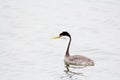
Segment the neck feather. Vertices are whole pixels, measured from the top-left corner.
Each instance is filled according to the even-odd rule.
[[[65,56],[67,57],[71,55],[69,55],[69,50],[71,42],[71,36],[69,36],[69,41],[66,52]]]

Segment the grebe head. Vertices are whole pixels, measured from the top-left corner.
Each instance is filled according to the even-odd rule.
[[[61,36],[59,37],[66,36],[70,37],[70,34],[68,32],[64,31],[58,35]]]
[[[70,38],[71,38],[70,34],[68,32],[64,31],[63,32],[59,34],[59,36],[52,37],[52,39],[56,39],[60,38],[64,36],[66,36]]]

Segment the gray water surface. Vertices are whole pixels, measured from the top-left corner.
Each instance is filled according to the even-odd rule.
[[[120,0],[0,0],[0,80],[119,80],[120,78],[120,35],[119,37],[120,31]],[[93,59],[95,63],[95,67],[90,67],[78,69],[70,69],[76,72],[83,73],[80,75],[73,74],[69,73],[67,74],[63,71],[65,70],[64,65],[64,54],[68,43],[68,39],[64,39],[52,40],[51,37],[57,35],[63,31],[67,31],[71,33],[72,39],[70,50],[70,54],[73,55],[77,54],[78,55],[83,55]]]

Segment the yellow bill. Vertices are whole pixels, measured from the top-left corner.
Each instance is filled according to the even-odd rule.
[[[52,39],[57,39],[61,37],[59,36],[54,36],[56,37],[52,37]]]

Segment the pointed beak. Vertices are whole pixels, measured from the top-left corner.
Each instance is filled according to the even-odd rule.
[[[52,39],[57,39],[61,37],[59,36],[54,36],[56,37],[52,37]]]

